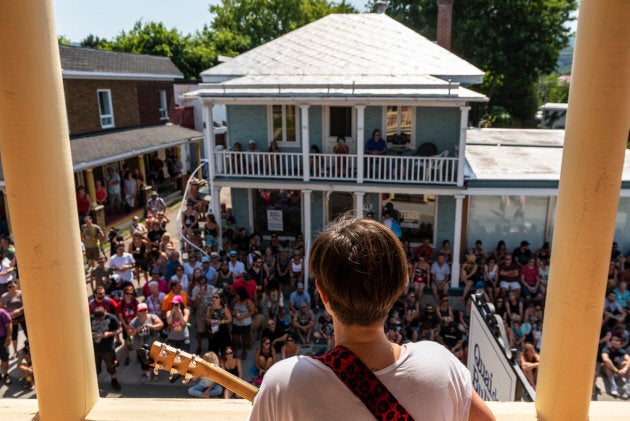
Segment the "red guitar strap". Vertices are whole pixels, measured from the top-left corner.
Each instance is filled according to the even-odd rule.
[[[331,351],[321,356],[317,356],[313,357],[329,367],[337,376],[362,402],[377,419],[382,420],[404,420],[413,421],[413,418],[376,376],[359,358],[346,348],[341,346],[337,346]]]

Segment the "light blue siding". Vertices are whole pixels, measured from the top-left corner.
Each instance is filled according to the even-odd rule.
[[[324,152],[324,148],[322,142],[323,133],[322,132],[322,106],[309,106],[309,147],[316,144],[320,151]]]
[[[438,201],[437,215],[438,219],[435,234],[435,244],[438,249],[441,247],[442,241],[448,239],[453,246],[454,239],[453,239],[455,219],[455,198],[452,196],[439,196]]]
[[[314,191],[311,195],[312,199],[311,206],[311,227],[312,239],[315,239],[319,233],[323,230],[324,226],[323,216],[323,192],[319,191]]]
[[[434,143],[437,147],[439,153],[447,149],[449,150],[449,156],[453,156],[453,146],[459,145],[459,128],[460,112],[459,108],[431,107],[418,107],[416,110],[416,145],[418,146],[428,142]]]
[[[383,106],[368,106],[365,110],[365,125],[364,123],[365,131],[365,139],[362,141],[365,142],[372,137],[372,133],[374,129],[385,130],[381,127],[383,119]]]
[[[256,148],[260,151],[268,151],[267,112],[267,105],[228,105],[227,110],[228,126],[230,142],[229,148],[237,142],[241,143],[243,150],[247,149],[248,140],[252,139],[256,141]]]
[[[231,188],[232,213],[236,221],[236,227],[239,228],[244,227],[248,233],[251,233],[253,222],[249,220],[249,209],[251,205],[248,200],[248,189]]]

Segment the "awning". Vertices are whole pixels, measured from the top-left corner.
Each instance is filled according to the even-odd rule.
[[[176,125],[166,125],[102,132],[87,136],[82,136],[70,140],[74,172],[100,166],[132,157],[202,139],[203,133]]]

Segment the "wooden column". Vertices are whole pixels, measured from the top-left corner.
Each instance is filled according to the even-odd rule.
[[[39,412],[41,420],[82,420],[98,400],[98,392],[78,225],[71,156],[58,45],[51,0],[23,0],[0,3],[0,144],[4,174],[15,241],[35,374]],[[55,220],[54,229],[48,223]]]
[[[577,32],[558,200],[548,292],[543,329],[541,361],[538,377],[536,408],[540,420],[587,420],[588,414],[610,257],[610,251],[614,232],[629,125],[630,105],[630,2],[626,0],[581,0]]]
[[[141,154],[137,156],[138,168],[143,178],[144,178],[145,184],[147,183],[147,176],[145,163],[143,154]]]
[[[96,206],[96,194],[94,178],[93,171],[92,169],[89,169],[85,170],[85,180],[86,184],[87,192],[90,197],[91,200],[90,207],[93,208]]]

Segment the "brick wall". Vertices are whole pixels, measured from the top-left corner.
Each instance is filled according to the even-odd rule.
[[[115,127],[120,128],[140,125],[140,121],[137,100],[136,81],[96,80],[64,79],[64,91],[70,131],[72,135],[101,131],[99,108],[97,90],[102,89],[110,89],[111,93]]]
[[[174,120],[175,112],[175,105],[173,89],[173,82],[167,81],[140,81],[136,83],[137,89],[137,99],[140,122],[141,125],[149,125],[163,123]],[[159,91],[165,91],[167,96],[168,110],[168,120],[161,120],[159,110]]]

